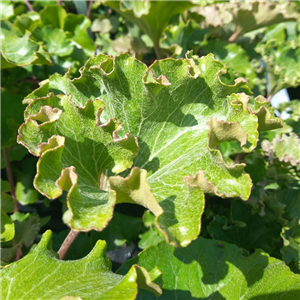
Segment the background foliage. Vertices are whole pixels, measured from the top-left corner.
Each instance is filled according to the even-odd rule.
[[[206,299],[213,297],[220,299],[298,299],[300,295],[300,152],[299,148],[300,22],[300,2],[285,1],[271,2],[252,1],[239,3],[235,1],[124,1],[1,1],[1,218],[1,291],[3,299],[137,299]],[[56,254],[71,228],[80,232],[63,261]],[[274,95],[284,88],[288,89],[291,101],[272,108],[269,103]]]

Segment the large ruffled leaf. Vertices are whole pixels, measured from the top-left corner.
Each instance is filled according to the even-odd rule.
[[[150,247],[142,252],[135,258],[125,263],[118,273],[125,274],[132,264],[137,263],[148,270],[152,270],[155,265],[162,271],[163,291],[162,296],[158,299],[182,299],[186,300],[195,299],[256,299],[271,300],[276,299],[295,300],[299,298],[300,292],[300,275],[295,274],[280,260],[270,257],[265,253],[258,251],[247,257],[243,256],[241,249],[234,245],[202,238],[198,239],[185,248],[175,249],[171,246],[163,242],[154,247]],[[149,293],[139,290],[138,299],[157,299]]]
[[[61,136],[70,136],[66,127],[80,127],[83,134],[90,125],[83,119],[75,125],[73,120],[79,117],[66,119],[58,116],[61,110],[53,93],[71,95],[59,97],[69,106],[73,102],[82,107],[89,106],[93,103],[100,103],[100,100],[88,100],[99,98],[105,103],[106,107],[101,116],[102,122],[111,122],[112,118],[117,118],[123,125],[124,132],[130,132],[138,137],[140,149],[131,172],[127,177],[113,176],[108,179],[110,188],[116,192],[117,203],[127,202],[140,204],[151,210],[156,216],[158,226],[165,234],[169,242],[175,245],[186,245],[198,236],[200,229],[200,218],[204,208],[204,193],[213,193],[225,197],[238,196],[245,200],[249,197],[251,186],[250,177],[244,173],[242,164],[227,166],[216,147],[224,141],[238,140],[245,151],[249,151],[255,148],[258,137],[258,129],[267,130],[280,126],[280,122],[269,113],[267,103],[260,98],[254,100],[242,93],[237,93],[245,84],[243,80],[239,80],[232,86],[223,84],[219,78],[219,74],[225,71],[221,63],[217,62],[212,55],[200,58],[189,54],[188,58],[179,60],[169,59],[155,62],[149,69],[139,61],[127,55],[122,55],[113,59],[103,54],[90,59],[82,70],[82,77],[70,81],[67,77],[54,75],[37,90],[26,98],[26,102],[30,103],[25,114],[29,120],[21,127],[19,140],[37,155],[42,154],[35,185],[45,180],[41,177],[42,162],[53,167],[53,161],[60,161],[51,155],[58,152],[63,148],[50,146],[57,137],[51,139],[49,146],[39,143],[45,143],[50,136],[46,127],[53,128],[52,121],[39,125],[32,119],[40,119],[44,115],[48,117],[57,115],[58,121],[51,132],[56,132]],[[94,203],[93,210],[97,210],[95,198],[100,197],[99,186],[94,185],[95,190],[88,203]],[[84,166],[95,168],[85,153],[80,156]],[[81,172],[87,172],[74,161],[70,162],[67,167],[75,166],[79,177]],[[87,204],[81,200],[81,210],[86,211]],[[78,151],[71,147],[69,153],[75,156]],[[97,212],[98,218],[107,219],[102,213]],[[60,171],[52,178],[53,182],[59,178]],[[43,170],[45,175],[49,171],[49,166]],[[105,168],[114,168],[108,164]],[[67,101],[72,95],[72,102]],[[101,191],[102,196],[108,192]],[[78,112],[84,109],[77,107]]]
[[[58,259],[57,254],[52,250],[51,231],[46,231],[37,247],[25,257],[19,261],[4,267],[1,271],[1,299],[60,299],[64,297],[68,299],[135,299],[137,291],[137,283],[140,287],[154,291],[158,296],[160,292],[160,288],[152,282],[149,274],[145,269],[138,266],[133,266],[125,276],[114,274],[111,270],[111,264],[105,253],[106,245],[104,241],[98,241],[93,250],[85,257],[79,260],[71,261],[62,261]],[[68,296],[79,297],[77,298],[68,298]]]
[[[1,21],[1,35],[0,39],[1,43],[1,69],[11,68],[18,66],[26,66],[30,64],[45,64],[50,65],[52,62],[48,53],[39,44],[34,41],[30,39],[30,34],[27,32],[23,35],[18,29],[8,21]]]
[[[18,141],[29,149],[32,154],[40,157],[37,167],[37,174],[33,183],[38,191],[53,200],[61,195],[63,190],[68,191],[68,204],[73,216],[71,226],[77,229],[84,230],[96,229],[101,231],[111,218],[115,200],[114,193],[104,191],[104,181],[99,179],[108,168],[117,174],[131,166],[133,157],[137,154],[138,148],[135,138],[130,134],[121,139],[117,135],[121,125],[116,119],[110,119],[106,124],[100,123],[100,116],[105,107],[101,100],[88,100],[83,107],[78,106],[75,99],[70,96],[55,96],[49,93],[49,96],[37,99],[29,105],[25,112],[26,122],[20,127]]]

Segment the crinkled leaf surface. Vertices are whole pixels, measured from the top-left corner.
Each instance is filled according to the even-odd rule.
[[[248,257],[243,256],[241,249],[234,245],[206,239],[200,237],[185,248],[175,249],[171,246],[163,242],[154,247],[150,247],[142,252],[135,258],[125,263],[118,272],[124,275],[132,264],[137,263],[148,270],[152,270],[156,265],[163,274],[163,291],[162,296],[158,299],[182,299],[186,300],[193,299],[252,299],[271,300],[278,299],[295,300],[299,298],[300,294],[300,275],[295,274],[280,260],[270,257],[266,254],[258,251]],[[156,299],[152,294],[139,291],[138,299]]]
[[[82,108],[72,101],[72,96],[55,96],[51,94],[46,97],[38,99],[31,104],[26,111],[26,121],[19,129],[19,142],[26,146],[30,152],[40,157],[37,167],[37,174],[34,181],[35,188],[50,199],[58,198],[64,190],[68,192],[68,203],[73,217],[71,225],[77,229],[86,230],[94,228],[98,230],[103,229],[111,218],[115,200],[114,193],[105,191],[100,186],[100,176],[105,170],[110,169],[117,173],[124,170],[132,165],[132,160],[138,149],[135,138],[130,134],[121,139],[118,138],[117,133],[121,125],[116,119],[111,119],[105,124],[100,124],[100,115],[104,108],[103,102],[99,100],[88,100]]]
[[[26,32],[23,36],[18,28],[13,25],[8,21],[1,21],[1,35],[0,39],[1,43],[1,69],[4,69],[19,66],[26,66],[30,64],[45,64],[49,65],[52,63],[49,54],[37,43],[30,39],[29,32]]]
[[[137,1],[123,0],[121,1],[105,1],[104,4],[110,6],[125,18],[132,22],[136,24],[152,39],[153,43],[157,45],[164,29],[167,25],[172,16],[181,13],[194,5],[189,1]]]
[[[114,274],[111,270],[111,264],[105,253],[106,245],[104,241],[98,241],[93,250],[85,257],[79,260],[71,261],[63,261],[59,260],[56,253],[52,251],[52,233],[48,230],[43,236],[37,247],[24,258],[12,264],[5,267],[1,270],[1,299],[58,299],[67,296],[79,297],[83,299],[135,299],[137,291],[137,282],[143,286],[143,288],[149,288],[144,282],[144,278],[148,278],[146,284],[150,284],[150,289],[159,290],[158,286],[151,282],[150,277],[146,270],[137,266],[133,266],[125,276]]]
[[[26,102],[30,104],[26,111],[27,122],[20,129],[19,141],[37,155],[42,155],[39,165],[35,185],[41,190],[41,184],[49,186],[49,167],[53,168],[55,162],[61,161],[68,167],[75,166],[80,179],[80,173],[87,174],[75,159],[66,164],[60,157],[61,146],[54,144],[58,137],[54,137],[44,146],[51,133],[58,132],[60,141],[66,136],[66,147],[70,136],[75,137],[76,142],[71,142],[67,157],[77,155],[77,145],[84,148],[80,157],[83,166],[91,166],[94,173],[95,158],[85,155],[92,145],[83,140],[84,134],[88,134],[90,139],[95,139],[87,128],[94,128],[94,136],[101,128],[96,127],[94,117],[90,120],[79,116],[90,107],[102,101],[89,99],[100,98],[106,106],[101,116],[102,122],[112,122],[112,118],[116,118],[122,123],[124,132],[130,132],[138,137],[140,150],[130,174],[126,178],[119,176],[110,177],[108,181],[111,189],[116,191],[117,203],[126,202],[137,203],[150,209],[156,216],[158,225],[171,243],[185,245],[198,236],[200,229],[200,219],[204,206],[204,192],[216,194],[222,196],[239,196],[245,200],[249,197],[251,185],[250,177],[243,171],[244,165],[227,166],[216,148],[222,141],[238,140],[246,152],[255,148],[258,135],[258,126],[266,130],[280,126],[280,122],[270,115],[266,102],[253,100],[244,94],[236,94],[241,86],[245,86],[244,80],[238,80],[234,86],[226,85],[221,82],[218,75],[225,70],[223,66],[210,55],[201,58],[189,55],[187,59],[168,59],[155,62],[149,69],[139,61],[127,55],[122,55],[113,59],[103,54],[90,59],[82,70],[82,77],[70,81],[67,77],[54,75],[37,90],[26,98]],[[99,209],[96,204],[100,196],[98,172],[93,191],[88,201],[82,199],[81,204],[77,206],[78,214],[92,203],[94,212]],[[52,127],[53,120],[39,125],[33,120],[41,120],[42,115],[57,119]],[[51,180],[53,188],[63,167],[59,162],[60,166]],[[109,214],[97,213],[98,218],[107,219]],[[46,95],[50,92],[68,96],[59,96],[61,104],[53,94]],[[64,117],[69,109],[76,110],[70,117]],[[60,194],[51,192],[48,196],[55,197]],[[113,168],[113,164],[106,164],[104,168]],[[126,157],[120,153],[118,156],[121,161]],[[256,110],[251,112],[248,102]],[[125,163],[123,170],[131,164]],[[85,180],[91,176],[84,175]],[[101,191],[102,196],[108,192]]]

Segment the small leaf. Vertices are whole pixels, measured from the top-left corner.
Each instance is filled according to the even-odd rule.
[[[8,19],[14,15],[14,8],[12,4],[8,2],[1,2],[0,4],[1,20],[4,19]]]
[[[12,214],[11,218],[14,223],[15,233],[13,239],[7,242],[1,244],[1,260],[5,262],[9,262],[14,261],[18,248],[21,248],[23,246],[30,247],[33,243],[39,232],[40,228],[40,218],[36,215],[32,214],[31,216],[29,213],[25,214],[19,212]]]
[[[14,224],[10,218],[1,208],[1,243],[9,241],[13,239],[15,234],[15,228]]]
[[[293,132],[288,135],[283,134],[281,138],[278,134],[271,142],[267,140],[262,141],[262,147],[266,154],[272,159],[276,157],[281,161],[288,163],[295,166],[300,164],[300,153],[299,149],[300,145],[300,138]]]

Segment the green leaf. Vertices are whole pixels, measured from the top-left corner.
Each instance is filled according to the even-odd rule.
[[[9,192],[11,189],[8,181],[3,181],[1,177],[1,192]]]
[[[142,252],[135,258],[125,263],[118,272],[124,275],[132,264],[137,263],[148,270],[152,270],[156,265],[162,273],[163,285],[163,291],[162,296],[158,299],[207,299],[211,298],[222,299],[287,299],[285,300],[297,299],[300,294],[300,275],[295,274],[280,260],[270,257],[261,251],[257,251],[253,254],[247,257],[243,256],[241,250],[234,245],[212,240],[208,240],[200,237],[185,248],[177,249],[163,242],[154,247],[150,247]],[[138,299],[157,299],[149,293],[139,290]]]
[[[258,80],[257,75],[254,70],[250,63],[250,59],[243,47],[237,44],[233,43],[228,44],[228,43],[219,39],[212,39],[207,44],[202,46],[201,48],[208,53],[210,52],[214,53],[216,59],[220,60],[229,70],[229,74],[233,79],[237,77],[241,77],[245,78],[248,82],[250,87],[252,88],[254,87],[254,83]]]
[[[13,239],[15,234],[15,228],[14,224],[10,218],[1,208],[1,243],[9,241]],[[1,200],[2,202],[2,199]]]
[[[231,216],[230,220],[223,216],[216,215],[213,221],[209,224],[208,229],[211,235],[214,239],[232,243],[240,247],[251,251],[255,249],[262,249],[270,254],[274,250],[276,246],[275,242],[277,242],[282,227],[276,222],[266,222],[265,218],[259,215],[251,214],[251,206],[248,205],[239,201],[233,201],[231,204]]]
[[[34,181],[34,185],[39,192],[51,199],[55,199],[61,195],[63,190],[68,191],[68,205],[73,216],[71,223],[72,227],[86,231],[91,229],[102,230],[111,218],[115,200],[114,192],[105,191],[105,176],[101,177],[105,169],[111,169],[114,173],[119,173],[132,165],[132,158],[137,155],[138,148],[136,140],[131,134],[127,134],[122,138],[118,138],[118,132],[121,128],[121,124],[114,117],[105,123],[100,122],[101,115],[104,110],[104,103],[99,100],[88,100],[84,107],[79,107],[71,96],[62,96],[56,97],[52,93],[47,97],[37,99],[29,105],[25,113],[27,121],[20,127],[19,142],[28,148],[30,152],[40,157],[37,167],[37,175]]]
[[[14,15],[14,8],[12,4],[7,1],[6,2],[2,1],[0,4],[1,20],[4,19],[8,19]]]
[[[281,161],[288,163],[295,166],[300,164],[300,153],[299,149],[300,145],[300,140],[297,134],[292,132],[288,135],[283,134],[281,138],[278,134],[271,142],[267,140],[262,141],[262,147],[265,152],[265,154],[269,156],[271,160],[277,157]]]
[[[65,19],[67,15],[67,14],[65,10],[62,6],[54,5],[47,5],[40,13],[40,15],[42,22],[45,26],[49,25],[54,28],[59,28],[64,29]]]
[[[281,236],[284,242],[284,244],[280,251],[282,255],[282,259],[289,265],[290,265],[292,270],[298,273],[300,273],[300,223],[299,219],[296,218],[288,224],[282,231]]]
[[[270,98],[282,89],[292,87],[296,87],[300,85],[300,52],[299,41],[291,40],[293,41],[287,41],[283,40],[279,42],[273,39],[269,39],[266,43],[261,43],[257,45],[256,50],[258,52],[262,55],[262,58],[265,63],[267,67],[268,73],[269,86],[268,90],[268,97]]]
[[[1,148],[9,148],[16,145],[16,140],[18,128],[22,122],[23,118],[23,114],[25,107],[22,103],[22,99],[25,95],[20,94],[15,95],[5,90],[1,90],[1,128],[2,126],[1,135]]]
[[[13,198],[9,195],[3,192],[1,192],[1,208],[4,212],[9,213],[13,212],[14,210],[14,202]]]
[[[9,160],[10,162],[17,161],[21,161],[28,153],[28,152],[23,146],[16,144],[14,144],[16,145],[8,149],[9,153]],[[6,168],[4,156],[2,150],[1,155],[1,169]],[[14,142],[16,142],[15,140]]]
[[[7,21],[1,21],[1,69],[11,68],[18,66],[26,66],[30,64],[44,64],[51,65],[52,62],[48,53],[44,51],[43,47],[37,43],[30,39],[30,35],[27,31],[23,36],[19,29]]]
[[[143,220],[145,227],[149,227],[149,230],[139,235],[140,239],[139,243],[138,244],[139,248],[144,249],[150,246],[154,246],[158,244],[160,242],[164,240],[164,238],[162,234],[158,229],[155,224],[155,217],[150,211],[146,211],[143,216]]]
[[[64,26],[64,30],[71,33],[71,37],[70,37],[73,42],[77,44],[77,46],[82,48],[86,51],[86,55],[89,56],[93,56],[95,53],[95,46],[92,39],[90,37],[88,33],[88,28],[92,27],[91,26],[91,20],[85,17],[86,16],[80,15],[68,14],[65,20]]]
[[[149,289],[158,293],[160,288],[155,284],[151,282],[150,276],[146,270],[138,266],[133,266],[125,276],[114,274],[111,270],[111,264],[107,256],[105,255],[106,245],[104,241],[98,241],[93,250],[85,257],[79,260],[69,261],[62,261],[57,258],[57,254],[52,251],[51,232],[47,231],[43,236],[41,241],[35,249],[22,259],[8,266],[4,267],[1,271],[1,299],[60,299],[64,297],[67,299],[78,297],[85,299],[135,299],[137,291],[137,283],[143,288]]]
[[[102,122],[110,122],[111,118],[117,118],[122,124],[125,132],[130,132],[138,137],[140,149],[131,172],[126,178],[113,176],[108,179],[110,187],[116,191],[117,202],[136,202],[148,208],[156,215],[158,227],[163,231],[169,241],[175,245],[186,245],[198,236],[200,229],[200,219],[204,206],[204,193],[213,193],[225,197],[239,196],[245,200],[250,196],[251,180],[243,171],[244,165],[227,166],[218,150],[214,148],[224,141],[238,140],[245,152],[255,148],[258,136],[258,127],[267,130],[281,126],[279,120],[271,116],[266,101],[252,99],[244,94],[236,94],[241,86],[246,85],[241,79],[234,85],[224,85],[219,78],[219,74],[225,72],[223,65],[215,60],[212,55],[200,58],[189,54],[188,58],[179,60],[169,59],[156,62],[149,68],[137,60],[126,55],[122,55],[113,59],[103,54],[90,59],[82,70],[82,76],[72,81],[65,77],[54,75],[37,90],[28,96],[26,102],[31,103],[24,114],[31,119],[20,130],[19,141],[28,147],[33,154],[40,155],[39,143],[45,143],[50,136],[48,127],[54,128],[52,123],[56,124],[55,131],[63,130],[61,136],[68,135],[64,130],[66,125],[60,125],[60,109],[53,95],[43,98],[50,92],[72,95],[72,100],[82,106],[92,105],[90,99],[101,98],[107,107],[101,116]],[[61,154],[63,141],[53,137],[51,141],[53,150],[44,152],[42,161],[47,162],[53,167],[53,163]],[[71,122],[75,119],[70,117],[69,122],[75,128],[80,125],[82,133],[88,125],[84,119],[76,126]],[[33,119],[38,119],[47,114],[48,121],[38,126]],[[36,179],[36,184],[44,180],[39,174]],[[94,167],[94,161],[82,165]],[[59,178],[60,170],[53,178],[53,182]],[[50,186],[47,180],[44,185]],[[58,97],[66,99],[70,96]],[[87,159],[85,154],[81,159]],[[72,207],[72,200],[68,201]],[[41,162],[38,170],[42,168]]]
[[[5,262],[9,262],[14,261],[17,253],[17,250],[23,246],[30,247],[33,243],[39,232],[40,228],[40,218],[34,214],[30,215],[29,213],[25,214],[19,212],[12,214],[11,219],[14,223],[15,230],[15,234],[13,239],[7,242],[1,244],[1,260]]]
[[[29,12],[26,14],[24,14],[16,17],[15,22],[14,20],[14,25],[19,28],[22,33],[25,34],[26,30],[32,32],[33,32],[36,27],[40,25],[41,21],[39,13],[35,12]]]
[[[246,33],[252,31],[275,24],[297,19],[297,15],[294,11],[294,6],[289,3],[280,3],[255,1],[238,3],[229,1],[231,2],[224,2],[202,7],[193,8],[193,10],[204,16],[206,24],[213,26],[223,26],[232,23],[235,27],[235,31],[229,39],[230,43]]]
[[[33,35],[40,40],[43,40],[46,46],[47,50],[51,55],[55,55],[63,57],[68,56],[73,52],[74,47],[70,42],[67,37],[67,33],[62,29],[58,28],[46,27],[44,27],[40,29],[36,29]]]
[[[88,233],[80,233],[73,244],[71,250],[67,254],[65,258],[71,260],[80,258],[86,255],[91,251],[97,240],[101,239],[106,241],[107,245],[107,251],[112,251],[119,247],[129,244],[136,239],[142,228],[142,222],[140,218],[128,216],[114,211],[114,215],[112,219],[104,230],[100,232],[95,231],[91,231]],[[60,246],[66,237],[68,232],[66,231],[62,231],[58,234],[54,234],[53,242],[53,246],[54,250],[58,250]]]
[[[174,2],[166,1],[137,1],[123,0],[121,1],[105,1],[104,4],[109,6],[118,12],[119,14],[133,23],[137,24],[143,32],[149,35],[155,45],[158,45],[160,39],[163,31],[167,25],[172,16],[181,13],[194,5],[189,1],[178,1]]]
[[[15,189],[16,197],[19,203],[23,205],[33,204],[39,200],[40,200],[41,196],[38,192],[34,189],[33,184],[34,177],[36,173],[36,164],[37,160],[33,157],[30,157],[22,161],[22,164],[19,169],[16,173],[17,177],[16,187]]]
[[[195,22],[192,20],[187,23],[181,22],[175,25],[169,25],[163,33],[163,37],[160,41],[161,48],[166,49],[171,52],[172,56],[177,58],[178,57],[183,57],[188,50],[192,50],[196,53],[205,39],[205,35],[209,32],[209,28],[202,28]]]

